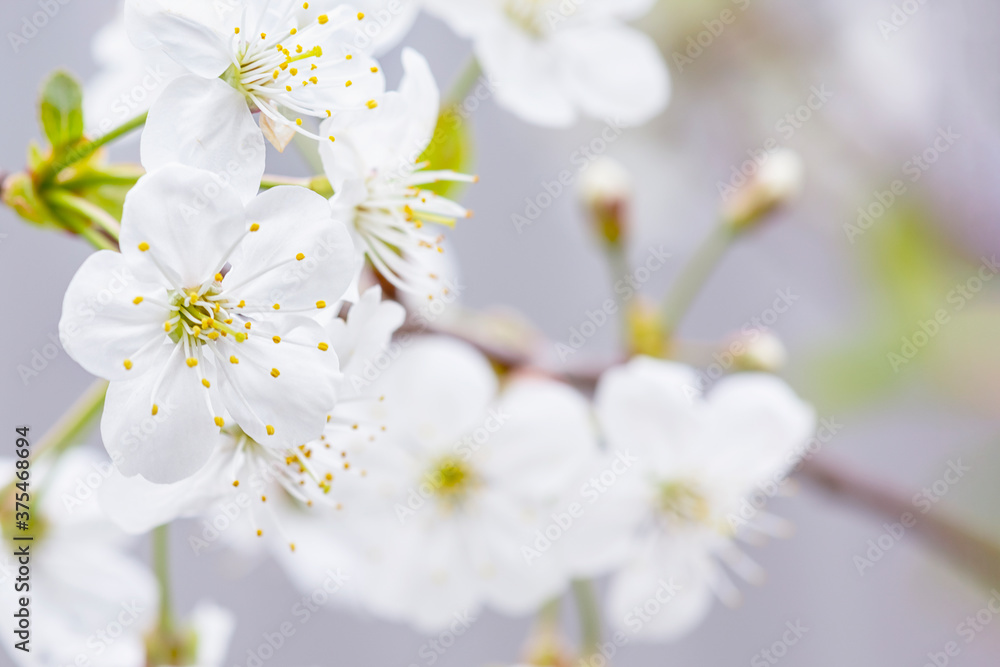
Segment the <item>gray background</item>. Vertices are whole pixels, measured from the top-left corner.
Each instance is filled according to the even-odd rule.
[[[925,205],[939,212],[949,238],[973,255],[1000,250],[996,211],[998,7],[988,0],[925,4],[898,35],[881,41],[876,21],[891,12],[893,3],[758,0],[684,73],[673,66],[675,94],[671,109],[644,129],[627,131],[608,151],[634,170],[636,184],[634,256],[641,261],[649,244],[665,244],[675,260],[645,287],[656,299],[712,223],[718,200],[715,183],[772,133],[775,120],[802,101],[811,86],[827,82],[835,91],[834,101],[789,141],[806,156],[810,178],[802,204],[732,252],[699,300],[683,332],[694,337],[717,338],[764,310],[778,288],[791,288],[802,299],[775,327],[796,360],[824,341],[834,341],[861,327],[874,309],[855,248],[846,243],[840,226],[875,188],[884,187],[911,153],[924,148],[942,124],[960,125],[964,139],[920,185]],[[796,523],[794,537],[749,550],[770,574],[764,587],[742,586],[746,601],[734,611],[717,604],[705,624],[674,645],[631,645],[617,658],[616,665],[748,664],[756,653],[780,638],[786,622],[799,620],[810,630],[781,662],[788,665],[923,665],[928,651],[940,651],[963,619],[984,606],[987,595],[907,536],[862,578],[851,560],[882,532],[881,519],[841,506],[805,488],[796,497],[775,502],[772,511]],[[518,235],[509,217],[569,163],[573,151],[599,134],[603,124],[590,121],[559,132],[530,127],[488,102],[474,115],[481,181],[465,198],[478,215],[451,234],[462,271],[466,306],[515,306],[553,339],[562,339],[610,294],[606,270],[573,196],[561,196],[533,226]],[[976,464],[975,471],[945,497],[940,509],[998,537],[994,416],[939,399],[924,382],[912,382],[904,391],[836,417],[846,426],[824,452],[910,494],[941,476],[951,459]],[[4,291],[0,424],[29,423],[38,433],[50,426],[92,379],[61,351],[38,376],[23,383],[16,370],[55,338],[63,290],[90,250],[83,242],[30,228],[5,209],[0,212],[0,283]],[[0,50],[4,84],[0,168],[21,169],[28,140],[39,135],[33,113],[37,89],[46,72],[64,66],[84,78],[93,73],[89,39],[115,10],[111,0],[73,0],[16,56],[3,38]],[[260,563],[249,578],[236,578],[224,553],[195,557],[178,538],[173,553],[181,611],[208,595],[241,616],[227,665],[245,664],[246,651],[286,619],[299,596],[274,563]],[[302,628],[270,665],[428,665],[418,653],[425,639],[406,627],[328,610]],[[485,614],[436,664],[452,666],[514,661],[530,621]],[[423,16],[406,42],[427,55],[444,88],[465,61],[469,46],[436,21]],[[669,55],[728,3],[665,2],[649,25]],[[951,663],[968,667],[999,663],[1000,622],[963,647]],[[0,34],[5,35],[38,9],[32,0],[5,0],[0,9]],[[607,326],[583,354],[594,360],[614,351],[615,333]],[[269,162],[271,172],[305,173],[293,154]],[[398,76],[398,51],[382,59],[394,82]],[[114,151],[122,159],[135,159],[135,144]],[[795,377],[807,399],[810,383]],[[881,46],[868,54],[860,44]]]

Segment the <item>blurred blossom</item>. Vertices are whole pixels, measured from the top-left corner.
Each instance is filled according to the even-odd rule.
[[[513,378],[498,396],[497,379],[487,360],[465,344],[435,336],[412,343],[390,366],[377,384],[384,395],[386,434],[354,456],[354,465],[364,467],[370,493],[356,526],[372,576],[360,587],[367,606],[378,615],[410,623],[425,631],[439,631],[461,614],[477,615],[484,603],[508,615],[529,613],[562,590],[568,580],[560,558],[550,553],[534,561],[526,560],[522,549],[549,520],[548,513],[580,466],[597,452],[588,424],[588,408],[584,399],[562,384],[535,378]]]
[[[574,122],[580,113],[603,119],[611,118],[624,125],[642,124],[663,110],[671,94],[667,68],[653,42],[646,35],[623,24],[646,13],[654,2],[647,0],[423,0],[428,11],[450,25],[459,35],[473,39],[476,57],[489,78],[496,81],[498,103],[527,122],[545,126],[565,126]]]
[[[590,576],[614,569],[605,615],[613,627],[647,640],[673,640],[691,631],[707,615],[713,595],[732,605],[741,595],[720,565],[719,560],[748,581],[760,581],[761,569],[733,543],[739,530],[760,534],[775,534],[783,523],[761,509],[763,500],[776,494],[783,477],[794,465],[814,430],[815,414],[783,382],[767,375],[743,374],[726,378],[703,398],[696,370],[671,362],[640,357],[603,375],[597,390],[596,409],[610,451],[628,452],[636,469],[613,480],[593,471],[614,470],[612,456],[589,472],[593,500],[566,543],[566,557],[577,574]],[[650,614],[646,601],[655,600],[656,613]]]
[[[31,532],[18,535],[34,535],[34,541],[14,542],[6,531],[5,553],[0,558],[0,569],[6,589],[0,599],[0,609],[6,619],[14,619],[20,596],[30,598],[30,653],[14,649],[15,635],[9,630],[3,647],[14,664],[30,667],[87,664],[115,666],[145,664],[144,635],[155,625],[158,616],[156,579],[144,565],[126,553],[131,540],[104,516],[97,502],[97,492],[113,472],[113,464],[85,450],[75,450],[63,455],[54,465],[35,463],[31,475],[34,505]],[[20,566],[17,549],[29,550],[27,588],[17,594],[13,587]],[[13,530],[14,492],[4,503],[4,531]],[[3,470],[14,470],[12,460],[2,461]],[[36,494],[44,483],[45,494]]]

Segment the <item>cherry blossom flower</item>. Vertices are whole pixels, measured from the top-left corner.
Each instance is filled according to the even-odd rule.
[[[144,635],[157,623],[157,587],[153,572],[126,552],[132,540],[105,517],[98,506],[96,490],[113,471],[113,464],[81,448],[63,454],[59,461],[35,463],[31,473],[31,489],[45,487],[45,493],[33,498],[31,531],[18,536],[30,535],[35,539],[16,543],[7,532],[4,553],[0,557],[0,579],[7,590],[0,598],[0,610],[7,619],[13,619],[21,594],[30,597],[30,652],[15,649],[16,635],[11,634],[3,647],[14,663],[32,667],[75,664],[124,665],[145,664]],[[16,595],[14,587],[19,565],[16,553],[20,546],[29,549],[30,586]],[[14,528],[15,498],[12,485],[10,495],[3,500],[4,531]],[[13,461],[0,461],[0,470],[13,471]]]
[[[644,123],[666,107],[671,89],[665,64],[652,39],[622,22],[639,17],[651,8],[654,0],[460,0],[425,0],[426,9],[450,25],[458,34],[472,39],[476,56],[486,74],[496,83],[496,101],[527,122],[548,126],[566,126],[575,121],[580,113],[599,118],[616,118],[620,124],[635,125]]]
[[[281,151],[296,133],[320,140],[320,136],[307,128],[306,118],[324,119],[344,109],[375,108],[384,89],[384,78],[378,63],[362,49],[354,46],[356,24],[364,19],[364,13],[334,0],[226,0],[210,3],[199,0],[127,0],[126,20],[132,42],[141,48],[158,48],[190,72],[171,83],[150,111],[146,133],[153,136],[176,133],[196,137],[209,157],[215,148],[232,142],[233,135],[253,123],[252,112],[259,112],[263,135]]]
[[[233,422],[254,441],[284,450],[320,437],[334,403],[338,362],[322,327],[312,317],[339,300],[356,273],[352,244],[344,226],[332,220],[327,200],[305,188],[281,187],[263,193],[244,206],[238,190],[221,185],[210,172],[172,164],[143,177],[126,197],[121,232],[121,253],[103,250],[86,259],[66,291],[59,334],[66,351],[87,370],[110,381],[102,423],[103,442],[123,473],[163,483],[177,481],[199,470],[222,440],[222,428]]]
[[[786,527],[782,521],[746,501],[751,494],[773,495],[798,459],[814,430],[815,414],[784,382],[764,374],[740,374],[723,379],[703,398],[695,370],[676,363],[639,357],[604,374],[597,389],[596,408],[610,451],[628,448],[636,459],[636,470],[601,488],[601,494],[565,541],[566,555],[576,573],[589,576],[615,569],[606,610],[609,621],[643,639],[662,640],[677,638],[689,631],[707,615],[714,594],[727,603],[736,603],[740,594],[720,565],[719,560],[747,580],[756,581],[762,575],[759,567],[734,544],[734,537],[748,530],[758,534],[780,534]],[[656,615],[643,612],[651,599],[658,599]]]
[[[407,48],[402,55],[405,72],[399,91],[387,94],[381,106],[373,112],[344,112],[324,122],[322,132],[338,138],[336,142],[321,144],[320,152],[327,175],[336,194],[331,201],[338,218],[353,221],[352,227],[358,249],[386,279],[399,289],[431,298],[441,293],[444,280],[439,271],[440,263],[434,254],[443,253],[441,227],[454,227],[456,220],[469,217],[471,213],[460,205],[420,186],[441,181],[476,181],[475,177],[448,170],[437,170],[419,159],[433,138],[438,116],[440,95],[428,63],[419,53]]]

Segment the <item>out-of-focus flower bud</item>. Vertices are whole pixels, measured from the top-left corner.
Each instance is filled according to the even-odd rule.
[[[595,230],[600,238],[611,245],[619,244],[627,232],[628,220],[628,212],[632,195],[632,181],[630,173],[622,164],[612,158],[606,156],[595,160],[583,174],[579,186],[579,195],[593,218]]]
[[[51,213],[37,194],[33,180],[29,174],[23,173],[9,174],[4,178],[0,187],[0,199],[26,221],[40,225],[54,225]]]
[[[789,149],[781,149],[769,155],[749,182],[737,191],[731,200],[725,205],[723,213],[727,222],[735,231],[743,231],[754,226],[774,211],[796,197],[801,190],[804,176],[804,165],[798,153]]]
[[[641,297],[637,297],[630,306],[627,314],[628,332],[628,349],[631,354],[665,358],[668,352],[668,334],[665,329],[660,309],[654,304]]]
[[[739,370],[748,371],[776,372],[782,369],[787,361],[787,351],[782,341],[770,331],[754,329],[739,337],[732,342],[731,349],[739,350],[734,352],[735,364]]]

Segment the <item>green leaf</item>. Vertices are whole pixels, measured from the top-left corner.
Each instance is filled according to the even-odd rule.
[[[429,162],[429,169],[438,170],[452,170],[464,173],[469,170],[474,160],[473,140],[470,124],[458,111],[456,105],[442,107],[432,140],[419,159],[420,162]],[[421,186],[439,195],[453,199],[460,195],[466,184],[459,182],[440,182]]]
[[[51,75],[43,87],[40,104],[40,113],[42,127],[53,148],[58,149],[77,142],[82,138],[84,125],[82,105],[82,90],[78,82],[68,73],[57,71]]]

